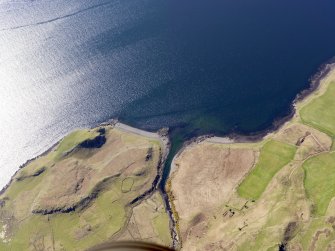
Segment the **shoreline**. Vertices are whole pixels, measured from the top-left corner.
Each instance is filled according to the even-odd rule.
[[[329,74],[333,72],[335,73],[335,56],[320,66],[318,71],[309,80],[310,84],[308,88],[304,89],[298,93],[290,105],[290,110],[288,115],[275,119],[270,127],[266,129],[254,132],[249,133],[231,132],[221,136],[217,136],[214,134],[207,134],[195,137],[185,141],[181,149],[177,152],[175,156],[177,156],[181,150],[186,148],[188,145],[192,144],[206,140],[207,142],[216,143],[228,144],[233,143],[256,143],[261,141],[269,135],[278,131],[288,122],[294,118],[297,114],[297,106],[309,98],[312,97],[315,92],[319,91],[322,86],[323,88],[322,81],[326,79]]]
[[[165,160],[169,152],[170,142],[168,135],[164,135],[159,133],[159,129],[157,132],[150,132],[146,131],[121,123],[116,119],[111,119],[106,122],[100,123],[95,126],[94,126],[87,128],[77,128],[71,132],[76,130],[87,129],[91,130],[92,129],[104,126],[111,126],[121,131],[126,132],[132,133],[145,137],[154,139],[160,141],[161,145],[163,148],[165,158]],[[22,168],[24,168],[32,162],[41,157],[45,156],[51,152],[66,136],[66,134],[64,137],[57,141],[51,146],[46,150],[40,154],[32,158],[27,160],[27,161],[20,165],[13,175],[12,174],[11,178],[5,186],[1,188],[0,193],[0,195],[2,195],[12,183],[15,176]]]
[[[245,134],[233,131],[222,136],[215,136],[215,134],[206,134],[192,138],[185,142],[180,150],[175,154],[177,155],[184,147],[184,146],[199,140],[203,140],[205,138],[210,141],[216,142],[218,143],[228,141],[231,143],[251,143],[260,141],[269,134],[277,131],[296,114],[296,108],[297,104],[303,101],[316,91],[318,90],[323,79],[333,70],[335,71],[335,56],[321,65],[316,73],[310,77],[310,86],[298,93],[290,106],[290,110],[289,114],[283,117],[275,119],[270,127],[266,129],[250,133]],[[77,130],[84,129],[92,129],[101,126],[113,125],[117,128],[126,132],[131,132],[143,136],[158,139],[160,136],[170,137],[166,127],[164,132],[161,136],[158,130],[154,132],[141,129],[119,122],[117,118],[114,119],[110,119],[87,128],[77,128]],[[66,135],[63,138],[57,141],[45,151],[38,155],[29,159],[18,167],[17,171],[12,175],[11,179],[0,191],[0,196],[10,184],[12,179],[19,170],[23,168],[31,162],[49,153]]]
[[[264,138],[270,134],[278,131],[284,124],[288,122],[295,117],[297,111],[296,110],[297,106],[304,101],[309,98],[322,87],[322,81],[333,71],[335,71],[335,56],[320,66],[315,74],[310,77],[309,81],[310,83],[308,87],[299,92],[291,103],[289,113],[285,116],[279,117],[273,121],[271,126],[266,129],[250,133],[231,132],[222,136],[208,135],[199,136],[202,137],[207,136],[209,141],[211,138],[215,138],[223,141],[228,139],[233,141],[233,143],[255,143],[260,141]]]
[[[166,187],[162,188],[159,187],[163,179],[163,173],[166,167],[165,166],[171,147],[171,143],[169,137],[169,133],[167,128],[163,128],[154,132],[144,130],[121,123],[116,119],[112,119],[106,122],[100,123],[87,129],[97,128],[100,126],[111,126],[116,129],[124,132],[138,135],[160,141],[162,149],[160,162],[158,166],[157,174],[151,188],[134,201],[134,204],[149,196],[154,192],[157,191],[162,195],[165,206],[165,209],[169,216],[170,220],[170,230],[174,248],[178,248],[182,245],[178,229],[178,214],[175,210],[173,202],[173,193],[169,188],[172,175],[176,168],[175,159],[184,151],[191,146],[205,141],[210,143],[217,144],[252,143],[260,142],[272,134],[277,132],[287,123],[297,117],[298,107],[301,104],[313,98],[313,93],[316,96],[320,94],[315,92],[320,91],[323,86],[323,81],[331,74],[335,74],[335,57],[320,66],[318,71],[310,79],[310,84],[308,88],[303,90],[297,94],[290,106],[289,114],[283,117],[274,120],[271,126],[264,130],[247,134],[235,132],[228,133],[223,136],[215,136],[213,133],[192,138],[184,142],[182,146],[173,157],[169,169],[169,174],[166,178]],[[28,160],[24,164],[20,165],[18,169],[12,176],[10,180],[0,191],[1,196],[12,183],[17,172],[28,165],[33,161],[50,153],[62,139],[61,139],[50,147],[43,153]],[[88,128],[76,128],[79,130]]]
[[[219,144],[249,143],[255,143],[260,142],[270,135],[279,131],[285,124],[293,119],[297,114],[297,106],[304,101],[309,98],[322,87],[322,81],[325,80],[328,75],[333,72],[335,73],[335,57],[334,57],[326,63],[319,67],[319,71],[310,78],[310,86],[298,93],[293,101],[290,106],[290,113],[286,116],[277,119],[273,121],[273,124],[270,128],[256,132],[248,134],[244,134],[236,132],[228,133],[223,136],[217,136],[214,134],[208,134],[195,137],[188,140],[184,142],[182,146],[175,155],[172,160],[170,170],[170,174],[172,173],[174,165],[174,160],[184,151],[189,147],[195,144],[205,141],[210,143]]]
[[[322,81],[326,79],[331,73],[335,74],[335,57],[327,62],[321,66],[319,71],[314,75],[310,79],[310,87],[304,90],[297,94],[295,99],[291,104],[291,110],[289,115],[285,116],[274,121],[272,126],[269,128],[261,131],[248,134],[241,134],[233,132],[229,133],[224,136],[217,136],[210,134],[195,137],[185,142],[175,155],[172,160],[170,170],[170,177],[175,167],[175,159],[181,155],[181,153],[194,144],[198,144],[205,141],[206,142],[216,144],[225,144],[248,143],[257,143],[263,141],[267,137],[279,131],[284,125],[292,120],[297,114],[297,106],[305,101],[309,98],[313,98],[313,94],[318,91],[319,91],[322,86]]]
[[[185,151],[192,146],[204,142],[215,144],[228,144],[251,143],[256,143],[261,142],[270,136],[279,131],[288,123],[296,118],[298,114],[297,107],[304,102],[314,98],[313,94],[320,90],[323,86],[323,81],[327,79],[327,77],[335,73],[335,57],[328,62],[322,65],[317,73],[310,79],[310,87],[299,93],[291,104],[291,110],[289,115],[274,121],[272,127],[262,131],[246,135],[235,133],[231,133],[221,137],[213,135],[205,135],[193,138],[185,142],[181,148],[173,157],[171,162],[169,176],[167,177],[166,186],[164,189],[167,197],[171,214],[170,218],[174,223],[175,228],[173,233],[176,233],[178,242],[177,243],[180,249],[182,246],[182,242],[179,236],[179,217],[178,213],[175,209],[174,200],[174,195],[171,189],[172,184],[171,183],[174,173],[178,167],[175,163],[175,160]],[[319,93],[314,96],[319,96]]]

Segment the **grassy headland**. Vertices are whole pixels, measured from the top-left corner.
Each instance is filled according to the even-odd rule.
[[[167,149],[167,140],[155,134],[151,134],[117,124],[117,125],[105,125],[89,130],[79,130],[68,135],[53,148],[45,154],[30,162],[16,173],[7,189],[0,195],[0,250],[83,250],[108,240],[143,240],[169,246],[172,242],[170,235],[169,220],[161,194],[156,190],[162,171],[162,167]]]

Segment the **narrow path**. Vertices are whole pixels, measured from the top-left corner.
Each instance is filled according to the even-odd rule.
[[[325,149],[325,148],[319,141],[312,132],[311,135],[316,142],[322,149],[323,151],[327,151],[327,149]]]

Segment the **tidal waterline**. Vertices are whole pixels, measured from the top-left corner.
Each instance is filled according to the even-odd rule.
[[[142,129],[153,130],[163,127],[172,127],[175,145],[179,145],[185,140],[198,135],[210,133],[221,135],[234,131],[246,134],[268,128],[276,118],[286,116],[290,111],[290,105],[297,93],[308,87],[310,78],[317,70],[320,65],[335,55],[335,25],[334,18],[335,2],[330,0],[317,1],[311,0],[282,1],[268,0],[238,0],[234,1],[224,0],[129,0],[81,1],[77,0],[33,1],[13,1],[5,0],[0,3],[0,138],[3,143],[0,147],[0,185],[4,186],[20,164],[44,151],[70,131],[79,127],[93,126],[108,119],[117,117],[123,122]]]

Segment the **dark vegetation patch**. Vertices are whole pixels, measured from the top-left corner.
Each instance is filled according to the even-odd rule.
[[[294,237],[298,226],[297,222],[289,222],[289,223],[286,228],[284,234],[282,243],[279,244],[279,251],[286,251],[287,249],[287,243]]]
[[[93,139],[88,139],[79,144],[80,147],[85,148],[100,148],[105,144],[106,140],[105,133],[106,133],[106,129],[103,127],[100,128],[96,130],[98,131],[99,135]]]
[[[162,156],[160,152],[160,160],[157,166],[157,169],[158,173],[155,178],[150,189],[149,189],[145,192],[131,201],[128,205],[132,206],[133,205],[140,202],[145,198],[153,193],[157,188],[161,179],[160,169],[162,168]],[[141,175],[143,175],[142,173]]]
[[[101,135],[105,135],[106,131],[106,129],[102,127],[103,128],[100,128],[96,131]]]
[[[151,148],[149,148],[146,156],[145,160],[148,161],[152,159],[153,151],[153,149]]]
[[[1,199],[0,202],[0,208],[3,208],[5,206],[6,202],[6,200],[5,199]]]
[[[308,138],[308,136],[312,134],[311,133],[307,131],[305,135],[297,140],[296,145],[296,146],[300,146],[305,140],[307,136]]]
[[[294,236],[297,229],[298,224],[296,223],[298,222],[290,222],[287,226],[285,230],[284,235],[283,242],[286,243],[291,240]]]
[[[158,184],[160,179],[160,175],[157,175],[154,180],[152,184],[152,187],[148,190],[139,196],[132,200],[129,204],[129,205],[133,205],[141,201],[148,196],[152,194],[152,193],[156,188]]]
[[[282,251],[286,251],[287,249],[286,248],[286,244],[281,243],[280,245],[279,243],[279,249],[277,250]]]
[[[77,193],[80,189],[81,191],[82,185],[83,181],[84,183],[84,178],[83,177],[81,178],[77,181],[74,189],[74,193]]]
[[[332,216],[328,218],[327,221],[327,222],[331,224],[335,223],[335,217],[333,216]]]
[[[203,221],[207,220],[206,219],[205,215],[201,213],[197,214],[191,221],[191,226],[194,226],[202,222]]]
[[[31,175],[23,176],[16,178],[17,181],[21,181],[26,179],[29,178],[37,177],[38,176],[45,172],[46,168],[47,167],[43,167],[39,169],[37,171]]]
[[[106,141],[106,137],[104,135],[100,135],[92,139],[88,139],[80,143],[80,147],[85,148],[100,148],[104,145]]]
[[[335,217],[333,216],[332,216],[328,218],[326,222],[329,224],[331,224],[332,227],[335,231]]]
[[[135,174],[135,176],[140,177],[146,175],[148,173],[147,170],[143,170],[145,171],[141,171]]]

